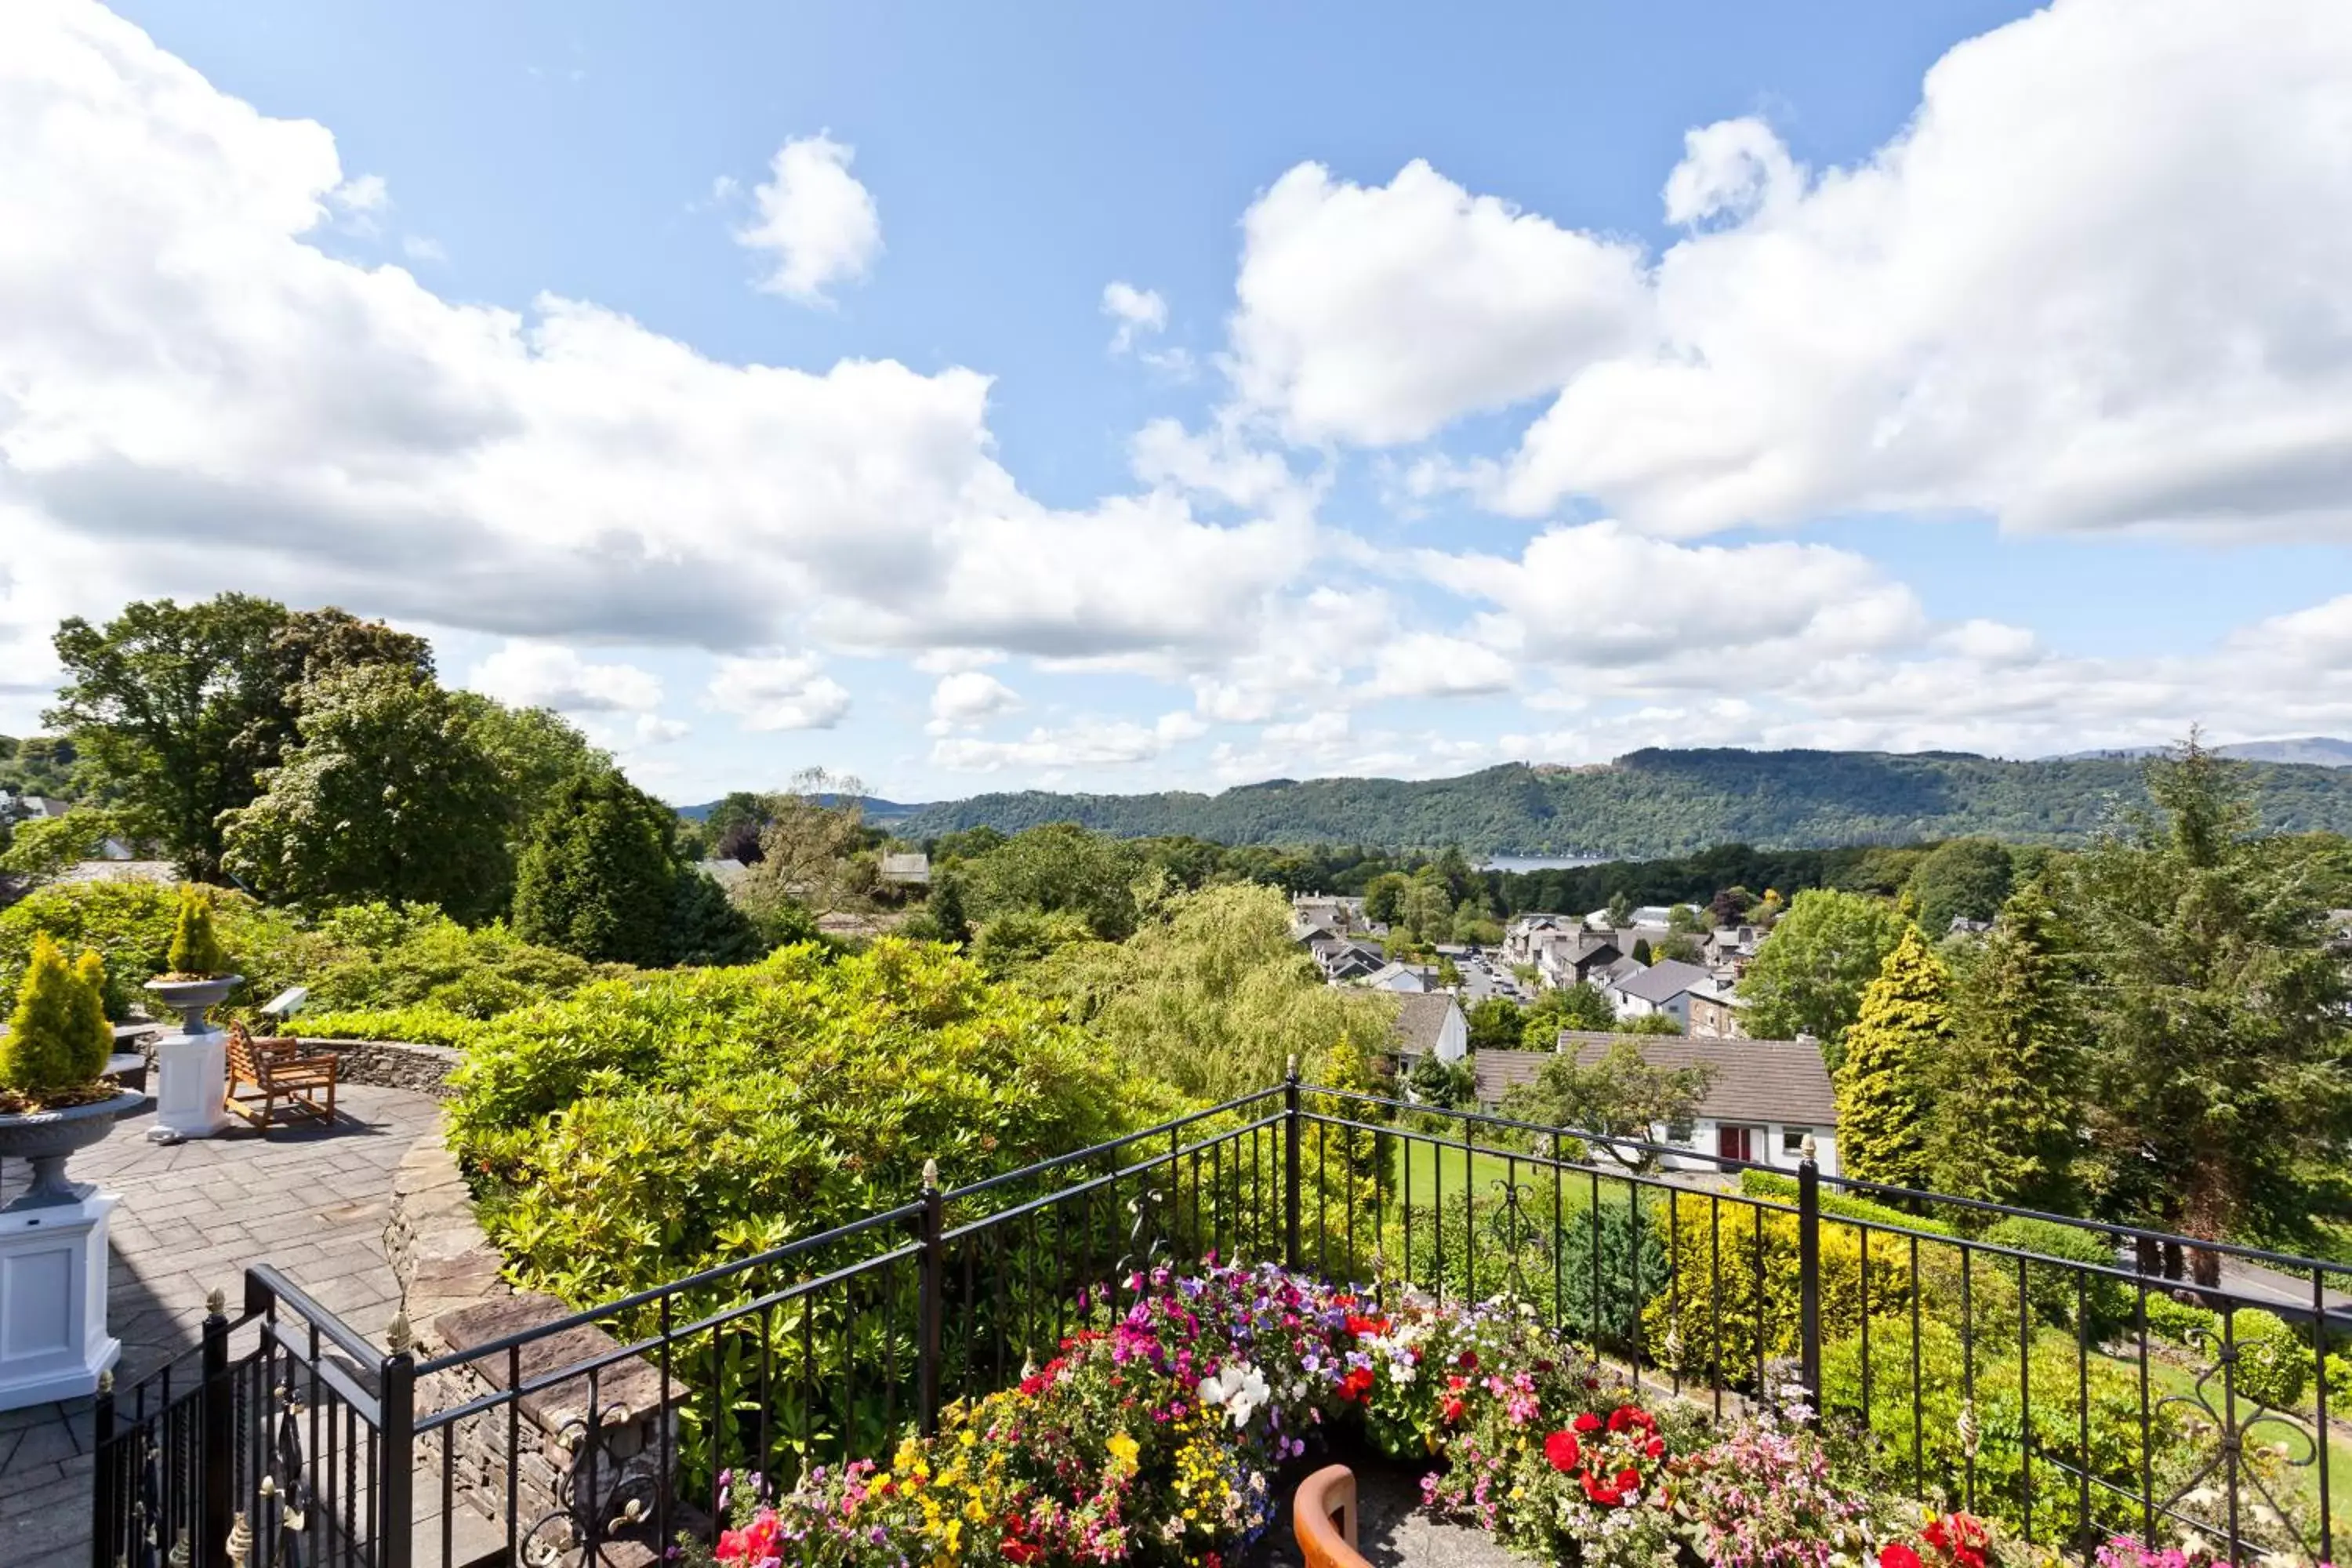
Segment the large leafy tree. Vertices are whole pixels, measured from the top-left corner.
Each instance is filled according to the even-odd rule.
[[[614,771],[577,776],[558,788],[535,822],[518,868],[513,913],[514,929],[526,940],[562,949],[587,959],[655,966],[669,962],[671,912],[678,869],[671,858],[671,810],[635,788]]]
[[[1857,1018],[1847,1033],[1844,1058],[1836,1079],[1839,1160],[1845,1173],[1860,1179],[1909,1187],[1922,1186],[1927,1173],[1926,1123],[1933,1098],[1932,1075],[1951,1047],[1950,973],[1915,928],[1906,928],[1862,997]]]
[[[1989,934],[1964,958],[1954,984],[1952,1038],[1927,1075],[1933,1090],[1925,1149],[1929,1183],[1937,1192],[2062,1212],[2073,1206],[2083,1112],[2079,1014],[2073,1002],[2075,978],[2058,942],[2053,911],[2040,887],[2029,884],[2004,903]]]
[[[1139,913],[1133,888],[1143,864],[1130,845],[1065,822],[1029,828],[969,864],[965,902],[974,920],[988,921],[1011,912],[1068,913],[1080,917],[1098,939],[1116,942],[1135,931]]]
[[[2009,851],[1995,840],[1979,837],[1951,839],[1930,851],[1913,870],[1906,887],[1918,907],[1918,921],[1930,936],[1941,936],[1950,929],[1954,919],[1991,920],[2011,893],[2015,868]]]
[[[2307,1165],[2337,1160],[2352,1130],[2352,1037],[2345,1024],[2352,994],[2342,956],[2328,946],[2326,869],[2302,841],[2260,834],[2243,767],[2216,757],[2192,739],[2183,749],[2149,763],[2147,787],[2157,807],[2070,862],[2062,903],[2082,947],[2087,979],[2082,992],[2095,1044],[2090,1063],[2094,1131],[2109,1162],[2107,1193],[2116,1207],[2200,1237],[2294,1234],[2308,1225]],[[2197,1262],[2209,1283],[2218,1262],[2210,1253]]]
[[[509,806],[499,765],[477,739],[466,706],[412,668],[375,663],[337,672],[303,687],[298,741],[279,765],[262,773],[262,794],[225,819],[224,867],[269,897],[310,905],[373,899],[437,903],[459,919],[482,919],[504,908],[513,883],[508,840]]]
[[[1832,1068],[1842,1060],[1843,1037],[1860,1009],[1863,994],[1911,924],[1891,903],[1866,895],[1816,889],[1800,893],[1772,929],[1738,986],[1750,1009],[1744,1026],[1756,1037],[1784,1038],[1808,1033],[1822,1040]]]
[[[1501,1105],[1504,1116],[1576,1131],[1651,1142],[1658,1128],[1692,1120],[1713,1082],[1716,1069],[1709,1063],[1673,1068],[1654,1064],[1632,1042],[1618,1042],[1590,1066],[1580,1065],[1575,1053],[1559,1052],[1545,1061],[1535,1081],[1509,1089]],[[1654,1150],[1601,1142],[1599,1147],[1620,1163],[1637,1171],[1653,1169],[1659,1157]]]
[[[256,798],[262,772],[276,765],[295,739],[304,684],[348,668],[383,664],[429,677],[430,650],[425,640],[331,608],[293,613],[272,600],[235,593],[184,606],[169,599],[134,603],[101,627],[76,616],[62,622],[53,642],[68,677],[45,721],[72,744],[88,781],[128,815],[138,832],[160,838],[193,877],[217,875],[225,847],[225,816]]]
[[[870,908],[878,880],[871,850],[877,837],[864,825],[861,783],[813,770],[796,776],[788,789],[761,798],[761,857],[739,885],[737,898],[754,916],[775,930],[794,922],[802,910],[818,914]]]

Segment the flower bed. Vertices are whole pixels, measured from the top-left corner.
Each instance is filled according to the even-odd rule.
[[[936,1437],[908,1437],[889,1458],[811,1470],[793,1491],[771,1501],[751,1477],[720,1501],[731,1520],[714,1550],[689,1546],[688,1559],[757,1567],[785,1563],[883,1568],[946,1564],[1234,1563],[1275,1519],[1278,1478],[1344,1430],[1392,1456],[1432,1461],[1423,1501],[1433,1511],[1475,1522],[1533,1559],[1604,1568],[1701,1563],[1730,1568],[2011,1568],[2056,1561],[1968,1515],[1931,1515],[1877,1486],[1865,1445],[1822,1436],[1801,1406],[1754,1409],[1716,1423],[1696,1405],[1633,1387],[1556,1342],[1529,1310],[1497,1301],[1468,1308],[1411,1298],[1383,1311],[1365,1294],[1265,1267],[1151,1273],[1136,1305],[1116,1316],[1104,1310],[1013,1388],[945,1411]]]

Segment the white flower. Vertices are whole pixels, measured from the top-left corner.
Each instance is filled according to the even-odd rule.
[[[1247,1362],[1235,1362],[1200,1382],[1195,1391],[1203,1406],[1223,1406],[1230,1415],[1234,1426],[1240,1429],[1268,1399],[1270,1392],[1262,1373]]]

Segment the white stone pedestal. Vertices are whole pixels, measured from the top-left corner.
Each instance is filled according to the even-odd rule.
[[[226,1032],[213,1029],[201,1034],[180,1032],[165,1036],[157,1047],[155,1086],[156,1119],[147,1136],[158,1142],[177,1142],[186,1139],[214,1137],[232,1124],[225,1107],[226,1091]]]
[[[0,1212],[0,1411],[90,1395],[120,1354],[120,1342],[107,1333],[109,1225],[117,1194],[89,1192],[75,1203]]]

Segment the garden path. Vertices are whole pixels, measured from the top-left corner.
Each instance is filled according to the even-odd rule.
[[[74,1157],[68,1174],[122,1195],[110,1226],[110,1329],[124,1344],[115,1377],[121,1389],[197,1345],[206,1292],[219,1288],[237,1312],[245,1267],[268,1260],[356,1331],[379,1339],[396,1308],[397,1289],[382,1251],[393,1167],[439,1116],[436,1100],[404,1090],[347,1083],[338,1090],[338,1121],[331,1128],[275,1128],[265,1138],[248,1129],[169,1147],[146,1142],[152,1110],[121,1121],[105,1142]],[[64,1564],[88,1561],[92,1404],[84,1400],[0,1414],[0,1565]],[[28,1173],[12,1161],[0,1174],[0,1203],[14,1197]]]

